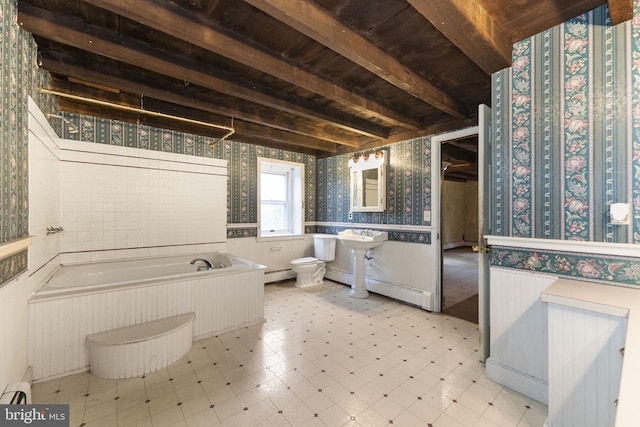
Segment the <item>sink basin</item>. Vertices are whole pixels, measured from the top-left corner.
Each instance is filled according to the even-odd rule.
[[[352,250],[354,262],[354,282],[349,296],[356,298],[365,298],[369,295],[365,285],[365,269],[364,258],[366,251],[381,246],[388,238],[388,233],[384,231],[357,229],[349,229],[338,232],[337,238],[348,248]]]
[[[351,249],[360,250],[372,249],[381,245],[388,239],[388,233],[385,231],[353,229],[352,229],[349,229],[338,232],[337,237],[345,246]]]

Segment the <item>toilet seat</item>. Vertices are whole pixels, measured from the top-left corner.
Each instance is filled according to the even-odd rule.
[[[293,260],[289,263],[293,266],[300,266],[316,264],[320,261],[316,258],[312,257],[303,257],[305,258],[301,258]]]

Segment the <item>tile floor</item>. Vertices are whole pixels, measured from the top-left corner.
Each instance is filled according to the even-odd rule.
[[[312,288],[298,289],[290,281],[265,286],[265,305],[266,323],[195,342],[188,355],[167,368],[142,377],[124,380],[106,380],[82,373],[35,384],[33,390],[34,403],[70,403],[71,426],[362,426],[371,427],[388,425],[449,427],[462,426],[542,426],[546,417],[546,406],[488,380],[476,352],[478,333],[476,325],[452,317],[430,313],[374,294],[363,300],[349,298],[347,286],[329,282]]]

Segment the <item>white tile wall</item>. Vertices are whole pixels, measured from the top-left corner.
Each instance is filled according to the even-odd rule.
[[[226,162],[215,159],[190,158],[175,154],[175,162],[158,155],[124,147],[102,146],[95,144],[64,141],[65,149],[62,154],[61,175],[62,208],[65,231],[62,248],[68,262],[96,259],[95,251],[113,251],[105,258],[113,258],[117,249],[124,257],[154,255],[161,247],[224,243],[226,239]],[[89,152],[95,145],[99,152]],[[148,153],[150,158],[143,158]]]
[[[28,265],[31,274],[50,261],[60,253],[62,238],[63,234],[59,233],[47,236],[45,231],[49,227],[57,227],[62,226],[62,217],[60,197],[61,193],[60,176],[60,163],[58,159],[60,155],[60,149],[56,143],[57,137],[44,116],[32,99],[29,98],[29,226],[29,234],[32,239],[32,245],[29,251]]]
[[[33,239],[29,261],[31,274],[55,259],[50,265],[66,262],[81,262],[109,259],[226,249],[226,161],[222,160],[91,143],[59,139],[35,103],[30,104],[30,234]],[[46,236],[47,227],[64,227],[63,233]],[[32,290],[46,272],[39,271],[37,280],[33,280]]]

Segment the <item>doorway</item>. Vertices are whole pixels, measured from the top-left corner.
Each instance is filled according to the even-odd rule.
[[[471,248],[477,244],[478,228],[478,141],[477,134],[462,138],[444,141],[441,146],[441,162],[442,166],[441,185],[441,232],[442,286],[441,301],[443,313],[478,324],[478,256]]]
[[[490,279],[489,259],[485,236],[491,234],[492,200],[491,175],[492,169],[490,151],[492,120],[490,108],[483,104],[478,106],[478,126],[466,128],[460,130],[434,136],[431,140],[431,199],[435,208],[432,212],[425,212],[425,216],[431,216],[432,242],[432,261],[431,265],[435,273],[435,287],[433,297],[433,311],[441,313],[442,277],[441,200],[441,183],[443,179],[443,173],[441,154],[442,144],[448,141],[453,141],[472,136],[478,136],[478,244],[476,248],[478,257],[478,302],[479,360],[483,362],[490,356]]]

